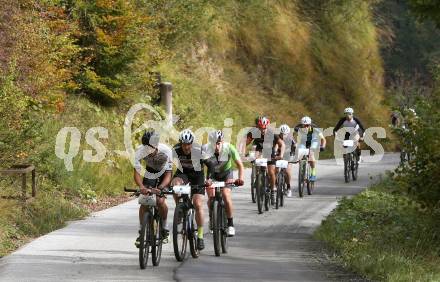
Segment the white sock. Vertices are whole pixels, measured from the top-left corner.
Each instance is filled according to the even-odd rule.
[[[163,227],[166,229],[168,229],[167,220],[168,219],[164,219],[163,222]]]

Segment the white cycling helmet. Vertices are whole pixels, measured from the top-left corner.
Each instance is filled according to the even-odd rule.
[[[353,115],[354,111],[353,108],[349,107],[344,109],[344,114],[349,114]]]
[[[290,132],[290,127],[286,124],[284,124],[280,126],[280,133],[285,134],[289,134]]]
[[[181,143],[188,144],[192,144],[194,140],[194,135],[191,130],[187,129],[185,129],[180,133],[179,140]]]
[[[223,141],[224,137],[224,135],[222,131],[220,130],[215,130],[217,131],[213,131],[210,135],[210,137],[213,143],[217,143],[218,142]]]
[[[302,118],[300,123],[303,125],[311,125],[312,121],[310,117],[306,116]]]

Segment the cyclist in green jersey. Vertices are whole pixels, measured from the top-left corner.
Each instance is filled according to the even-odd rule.
[[[238,152],[234,146],[228,142],[224,142],[224,136],[222,131],[220,130],[211,133],[209,138],[210,144],[206,144],[202,150],[209,155],[203,160],[207,168],[207,182],[210,183],[213,181],[223,181],[229,184],[235,183],[238,187],[244,185],[244,167]],[[235,236],[235,230],[233,222],[233,207],[231,195],[231,191],[228,187],[221,190],[225,204],[228,226],[227,232],[228,236]],[[209,208],[215,192],[210,186],[206,189],[208,196],[208,208]],[[238,179],[234,181],[233,178],[233,163],[238,169]]]

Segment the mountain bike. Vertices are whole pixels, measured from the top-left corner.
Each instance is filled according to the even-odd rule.
[[[275,207],[277,209],[284,206],[284,202],[285,192],[287,188],[286,180],[287,178],[286,173],[287,175],[288,161],[284,160],[277,160],[275,164],[277,170],[276,181],[277,189]]]
[[[222,188],[232,188],[238,187],[233,184],[227,184],[224,182],[214,182],[210,185],[215,188],[215,195],[211,203],[210,208],[211,222],[210,227],[211,225],[213,233],[214,251],[216,256],[220,256],[220,247],[222,252],[223,253],[227,253],[228,248],[227,239],[227,230],[228,226],[227,221],[226,209],[222,194]]]
[[[269,209],[270,201],[270,192],[267,188],[269,181],[268,183],[267,169],[266,171],[267,165],[267,159],[263,158],[259,158],[255,160],[256,171],[255,172],[255,182],[256,192],[255,190],[258,211],[259,215],[263,213],[263,204],[266,211],[270,210]]]
[[[344,140],[342,141],[342,145],[345,151],[343,155],[344,165],[344,178],[346,183],[350,182],[351,177],[353,181],[357,180],[359,163],[357,151],[356,149],[357,147],[354,141],[355,140]]]
[[[187,244],[189,240],[190,252],[193,258],[199,258],[200,251],[197,248],[197,230],[195,226],[195,209],[192,200],[192,195],[191,191],[194,189],[205,189],[205,186],[193,185],[176,185],[172,187],[174,194],[178,196],[178,201],[174,212],[173,225],[173,243],[174,253],[177,261],[182,261],[186,258]]]
[[[314,187],[314,182],[310,180],[311,172],[311,168],[309,162],[311,151],[308,147],[307,149],[298,149],[299,162],[298,181],[298,187],[299,197],[303,197],[304,193],[304,187],[306,187],[308,195],[312,195]]]
[[[163,225],[162,218],[157,207],[155,197],[165,197],[166,194],[173,194],[172,190],[168,189],[158,190],[160,189],[153,189],[151,190],[156,191],[149,195],[142,195],[139,189],[124,188],[124,192],[133,192],[135,197],[139,197],[139,203],[147,208],[143,215],[143,219],[141,223],[139,253],[139,263],[141,269],[145,269],[147,265],[150,251],[151,253],[153,266],[158,266],[160,262],[162,250],[162,243],[165,238],[163,236]]]

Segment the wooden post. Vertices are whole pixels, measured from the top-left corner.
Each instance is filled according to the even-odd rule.
[[[32,170],[32,197],[36,197],[36,174],[35,170],[36,169]]]
[[[163,107],[164,105],[167,116],[169,122],[169,126],[172,126],[172,84],[169,82],[164,82],[160,84],[161,102],[161,103]]]

